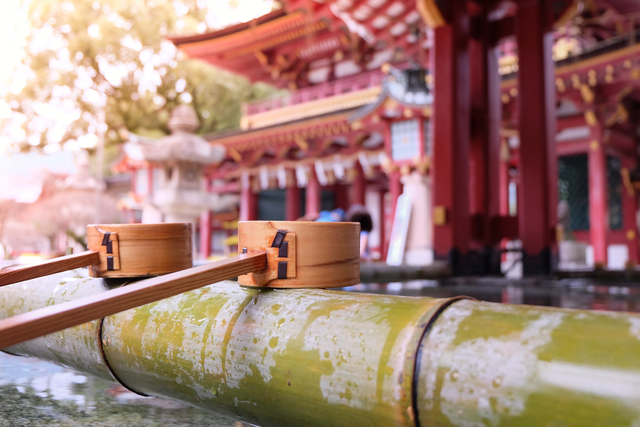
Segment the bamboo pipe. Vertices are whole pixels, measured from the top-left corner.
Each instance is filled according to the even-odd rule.
[[[252,253],[211,263],[139,282],[107,293],[93,295],[51,306],[41,308],[0,320],[0,347],[8,347],[35,338],[104,317],[201,287],[213,282],[230,279],[243,274],[265,270],[267,263],[267,253]]]
[[[38,357],[106,378],[119,379],[124,386],[139,393],[166,396],[263,426],[365,425],[369,426],[412,425],[411,390],[416,349],[430,319],[448,300],[402,298],[332,291],[300,289],[276,290],[240,287],[236,282],[221,282],[95,321],[6,348],[11,353]],[[0,319],[82,297],[111,292],[100,279],[90,279],[82,269],[0,288]]]
[[[552,426],[635,426],[640,420],[640,316],[636,314],[485,303],[466,300],[455,302],[439,316],[421,345],[416,367],[417,374],[416,404],[419,424],[438,426],[508,426],[529,427]]]
[[[120,382],[136,392],[173,398],[263,426],[401,426],[564,425],[568,426],[631,425],[640,418],[640,315],[505,305],[464,300],[397,297],[321,290],[264,290],[243,288],[232,282],[222,282],[11,347],[10,353],[36,356]],[[0,318],[107,290],[102,280],[86,278],[86,273],[79,270],[0,289]]]

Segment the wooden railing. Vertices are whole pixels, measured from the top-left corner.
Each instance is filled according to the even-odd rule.
[[[252,115],[307,102],[365,89],[376,86],[381,84],[386,75],[378,69],[355,75],[297,90],[287,95],[280,97],[275,97],[257,101],[247,104],[246,115]]]

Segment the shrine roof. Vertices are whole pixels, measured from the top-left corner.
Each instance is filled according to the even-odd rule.
[[[409,57],[415,62],[422,62],[424,52],[418,47],[427,48],[426,38],[420,37],[425,27],[413,3],[407,0],[357,0],[344,9],[344,4],[330,0],[312,2],[286,1],[283,9],[277,10],[248,22],[234,25],[224,29],[186,37],[173,37],[169,39],[189,57],[206,61],[211,64],[245,76],[252,81],[262,81],[283,87],[293,84],[297,87],[318,83],[311,75],[323,60],[329,60],[336,64],[351,62],[362,70],[371,69],[370,65],[378,61],[376,55],[392,47],[397,49],[398,57],[390,61],[406,61]],[[370,10],[369,14],[362,14],[363,9]],[[334,76],[325,78],[331,80]]]
[[[576,74],[585,74],[617,64],[627,63],[625,68],[631,68],[632,65],[636,65],[640,55],[640,44],[633,43],[627,35],[612,38],[596,44],[579,54],[570,56],[561,60],[555,62],[556,72],[556,76],[563,77]],[[502,75],[502,87],[508,87],[513,86],[517,84],[517,72]],[[640,38],[640,30],[636,30],[636,36]]]
[[[208,142],[221,143],[224,145],[242,143],[256,138],[267,137],[280,133],[286,133],[293,130],[309,129],[320,124],[325,124],[334,121],[348,121],[352,113],[356,112],[361,107],[354,107],[319,115],[267,126],[255,129],[236,129],[220,131],[202,135]]]
[[[245,76],[252,81],[277,81],[282,73],[286,73],[292,68],[300,68],[299,64],[301,60],[311,59],[315,52],[304,52],[303,49],[312,43],[304,39],[311,37],[313,41],[326,45],[324,50],[331,53],[343,43],[338,40],[341,32],[335,32],[334,40],[328,40],[330,23],[327,19],[312,20],[302,11],[287,13],[283,10],[278,10],[246,23],[238,24],[221,30],[193,36],[169,38],[172,42],[191,58],[201,59],[211,64]],[[286,46],[290,50],[286,52],[275,51]]]
[[[249,29],[261,24],[268,22],[286,15],[286,11],[283,9],[278,9],[249,21],[228,26],[222,29],[189,36],[179,36],[169,37],[168,39],[177,46],[184,44],[198,42],[217,38],[241,31]]]
[[[260,81],[294,90],[341,79],[367,70],[378,69],[383,61],[394,65],[403,62],[425,64],[428,49],[432,41],[424,23],[437,24],[439,14],[418,5],[412,0],[283,0],[283,7],[253,20],[203,34],[169,39],[190,58],[195,58],[244,76],[255,82]],[[554,18],[570,22],[572,27],[580,28],[579,34],[569,37],[563,44],[574,46],[571,55],[581,51],[586,53],[592,45],[608,40],[623,31],[622,37],[633,34],[632,28],[640,19],[637,9],[637,0],[593,0],[588,7],[574,8],[569,0],[548,0],[553,6]],[[507,45],[514,45],[508,38],[512,35],[515,4],[493,0],[494,12],[504,12],[504,21],[511,19],[511,24],[502,25],[495,35]],[[509,56],[517,56],[517,48],[506,48],[500,56],[509,63]],[[568,29],[557,32],[557,39],[566,38]],[[517,66],[517,58],[510,67]],[[569,61],[576,61],[570,56]]]

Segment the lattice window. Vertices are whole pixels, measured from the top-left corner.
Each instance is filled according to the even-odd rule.
[[[265,190],[260,192],[258,198],[258,219],[261,220],[273,220],[271,221],[285,220],[285,207],[286,199],[285,190],[279,189],[274,189],[272,190]]]
[[[431,125],[430,120],[424,120],[423,124],[424,140],[424,151],[427,157],[431,157],[432,155],[432,146],[431,129]]]
[[[623,186],[620,172],[621,166],[621,162],[617,157],[607,156],[606,162],[607,170],[608,198],[609,226],[610,230],[621,230],[623,227],[623,217],[622,196]]]
[[[321,211],[330,211],[335,209],[335,195],[333,191],[323,189],[321,192],[321,205],[320,207]],[[306,188],[302,188],[300,195],[300,205],[301,212],[300,216],[306,215]]]
[[[335,209],[335,195],[333,191],[329,190],[322,190],[321,193],[321,210],[324,211],[330,211]]]
[[[397,161],[406,160],[411,160],[420,154],[420,141],[419,120],[414,119],[403,121],[395,122],[391,124],[391,149],[392,159]]]
[[[587,154],[578,154],[580,155],[562,156],[558,158],[558,199],[567,201],[570,212],[570,229],[573,231],[586,231],[590,228],[589,205],[589,191],[588,158]]]
[[[274,189],[272,190],[264,190],[259,193],[258,200],[258,220],[270,220],[277,221],[286,219],[286,192],[282,189]],[[329,190],[322,190],[321,195],[321,210],[333,210],[335,207],[335,196],[333,191]],[[306,197],[306,188],[300,189],[300,216],[305,215]]]

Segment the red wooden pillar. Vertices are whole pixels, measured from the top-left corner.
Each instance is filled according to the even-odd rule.
[[[533,0],[519,3],[515,19],[515,30],[519,56],[519,68],[518,77],[520,100],[519,104],[520,130],[520,155],[522,160],[520,170],[520,190],[518,196],[519,233],[523,249],[523,275],[549,274],[553,270],[556,250],[555,243],[555,234],[557,203],[557,165],[555,141],[555,101],[554,64],[552,58],[553,34],[546,25],[546,1]]]
[[[334,192],[335,208],[340,208],[347,211],[349,207],[348,193],[346,185],[340,184],[336,184],[334,187]]]
[[[480,250],[482,255],[479,259],[482,264],[473,267],[479,274],[500,274],[500,240],[494,227],[500,214],[500,141],[501,106],[500,76],[498,72],[498,52],[490,44],[490,35],[486,26],[486,10],[480,9],[478,19],[483,26],[476,36],[469,39],[469,56],[470,68],[474,71],[470,76],[471,128],[470,151],[470,211],[473,221],[471,245],[473,249]]]
[[[286,188],[286,196],[285,216],[287,221],[293,221],[297,220],[300,216],[300,190],[295,184]]]
[[[131,192],[137,196],[139,196],[138,192],[137,191],[137,185],[138,177],[137,170],[134,170],[131,174]]]
[[[628,186],[630,184],[623,181],[623,197],[622,195],[624,228],[628,249],[628,264],[631,266],[637,266],[640,262],[640,250],[638,238],[638,228],[636,218],[638,207],[638,202],[637,197],[633,188]],[[623,159],[622,165],[628,172],[634,169],[635,165],[635,161],[631,159]]]
[[[252,192],[252,182],[253,178],[246,172],[242,174],[241,181],[241,193],[240,208],[239,219],[242,221],[257,220],[257,195]]]
[[[321,187],[316,174],[315,170],[312,166],[310,169],[310,174],[307,186],[306,193],[306,208],[305,215],[316,215],[320,213],[321,207]]]
[[[206,211],[202,213],[200,219],[200,248],[199,253],[201,259],[206,259],[210,256],[211,250],[211,211]]]
[[[436,259],[448,260],[454,274],[464,274],[466,269],[464,258],[467,254],[470,236],[469,193],[469,152],[470,118],[469,73],[468,41],[469,21],[466,11],[466,2],[449,2],[452,10],[450,23],[434,30],[434,47],[431,51],[431,68],[434,72],[433,134],[434,138],[433,157],[433,213],[434,235],[434,255]]]
[[[487,155],[488,131],[488,121],[487,106],[488,96],[486,47],[482,41],[470,37],[469,44],[469,60],[470,66],[474,71],[470,76],[470,86],[471,120],[473,124],[471,131],[470,142],[470,214],[483,217],[486,210],[486,195],[487,191],[486,182],[487,171],[485,166]],[[475,236],[480,238],[480,242],[473,242],[482,245],[484,236]]]
[[[499,164],[499,214],[504,217],[509,216],[509,165],[508,161],[500,159]],[[506,144],[506,140],[504,143]]]
[[[355,204],[359,204],[364,206],[365,202],[366,180],[361,164],[358,162],[356,162],[355,167],[356,175],[352,184],[351,191],[351,195],[350,206]]]
[[[629,266],[637,266],[640,262],[640,250],[638,238],[638,229],[636,220],[636,216],[638,208],[638,201],[635,196],[631,197],[627,195],[624,198],[624,204],[625,226],[628,249],[628,262]]]
[[[387,175],[389,183],[389,192],[388,206],[385,202],[385,195],[383,192],[381,201],[383,214],[382,217],[384,223],[388,224],[390,231],[393,227],[398,199],[403,191],[403,186],[401,182],[401,177],[400,172],[396,171],[390,173]],[[382,259],[386,260],[389,244],[389,240],[390,236],[386,236],[386,231],[382,234],[385,229],[386,225],[383,225],[383,229],[381,231],[381,236],[384,236],[384,240],[382,240]]]
[[[509,216],[509,162],[500,159],[499,166],[499,216],[505,218]],[[500,244],[500,249],[506,249],[507,239],[501,237]],[[501,253],[500,261],[507,261],[506,253]]]
[[[485,195],[488,215],[485,219],[485,224],[488,228],[489,232],[489,236],[488,241],[493,245],[497,244],[501,241],[493,227],[493,218],[501,216],[501,174],[500,169],[503,163],[500,158],[501,152],[501,137],[500,132],[501,128],[502,116],[501,88],[500,90],[501,77],[498,71],[498,64],[499,50],[495,47],[491,47],[486,50],[487,66],[487,111],[488,115],[487,126],[487,150],[486,167],[488,171],[486,178],[487,191]]]
[[[200,220],[200,232],[199,253],[200,259],[206,259],[209,257],[211,250],[211,211],[206,211],[201,213]],[[204,177],[205,183],[205,188],[207,192],[211,192],[212,181],[206,176]],[[149,178],[150,186],[150,193],[153,186],[153,168],[150,168]]]
[[[403,186],[400,180],[401,176],[399,172],[392,172],[389,176],[389,186],[391,214],[390,215],[390,222],[392,226],[394,221],[398,198],[402,194],[403,190]]]
[[[386,260],[387,247],[386,226],[387,217],[386,216],[386,207],[385,200],[386,190],[379,190],[379,197],[380,199],[379,204],[380,230],[379,228],[380,236],[380,251],[382,260]]]
[[[147,189],[149,195],[153,194],[154,190],[154,179],[153,181],[154,173],[154,169],[156,168],[150,167],[147,169],[148,177],[148,184],[147,182],[148,191]],[[207,188],[209,185],[208,179],[207,178]]]
[[[591,244],[593,248],[593,255],[594,265],[602,267],[607,267],[607,236],[609,227],[608,206],[608,188],[607,181],[606,156],[605,150],[602,141],[602,130],[600,126],[592,128],[591,134],[592,138],[588,155],[589,191],[589,213],[590,235]]]

